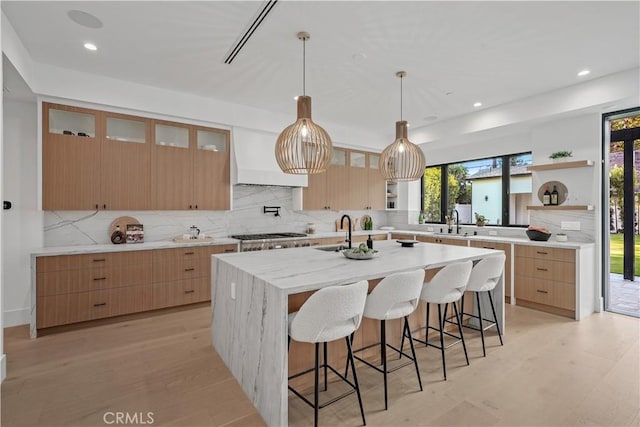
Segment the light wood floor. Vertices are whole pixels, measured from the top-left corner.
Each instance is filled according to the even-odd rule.
[[[465,366],[461,345],[448,350],[448,381],[442,381],[439,352],[434,349],[417,348],[425,391],[418,392],[414,371],[409,366],[390,375],[390,409],[383,411],[381,375],[362,365],[359,370],[368,425],[390,426],[407,425],[534,425],[538,426],[581,425],[640,426],[640,320],[610,313],[596,314],[580,322],[519,307],[507,306],[508,331],[504,346],[500,347],[495,336],[489,337],[487,358],[481,358],[480,338],[473,332],[467,333],[471,366]],[[102,418],[106,412],[153,413],[154,425],[213,426],[242,426],[261,425],[262,421],[212,347],[209,329],[210,315],[208,306],[67,332],[29,340],[27,327],[5,329],[5,349],[8,360],[8,377],[2,385],[1,426],[105,425]],[[354,395],[320,411],[320,425],[360,425],[360,416]],[[290,397],[290,424],[307,425],[312,424],[312,410],[294,397]]]

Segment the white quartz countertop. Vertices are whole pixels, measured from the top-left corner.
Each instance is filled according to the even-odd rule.
[[[562,242],[556,241],[554,235],[547,241],[533,241],[525,237],[498,236],[480,235],[476,235],[470,234],[465,236],[464,234],[456,234],[429,232],[410,230],[393,230],[388,233],[409,234],[419,236],[430,236],[455,239],[478,241],[498,242],[507,243],[523,244],[535,246],[552,247],[579,249],[585,247],[591,247],[595,244],[592,242],[576,242],[572,241]]]
[[[290,294],[302,292],[336,284],[345,284],[345,278],[349,278],[349,282],[381,278],[393,273],[446,265],[453,260],[475,260],[500,251],[486,249],[426,243],[421,242],[412,247],[403,247],[394,241],[376,241],[374,247],[378,252],[377,256],[369,260],[356,260],[348,259],[338,252],[329,252],[311,248],[294,248],[266,251],[236,253],[213,256]]]
[[[306,235],[311,239],[318,238],[339,237],[344,236],[349,232],[345,231],[339,231],[335,232],[322,232],[310,234]],[[359,230],[352,231],[352,236],[380,235],[386,235],[389,231],[377,230],[363,230],[357,229]]]
[[[71,255],[91,253],[120,252],[124,251],[147,250],[197,246],[225,245],[230,244],[237,244],[239,240],[228,238],[218,238],[211,240],[205,240],[199,241],[194,238],[194,242],[184,243],[169,241],[163,241],[128,244],[112,244],[86,245],[59,247],[51,247],[41,248],[32,252],[31,256],[44,256]]]

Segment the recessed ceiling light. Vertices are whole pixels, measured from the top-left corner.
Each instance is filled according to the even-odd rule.
[[[590,74],[590,70],[584,69],[586,70],[580,70],[582,71],[578,72],[577,76],[581,77]]]
[[[84,47],[88,50],[92,51],[96,51],[97,50],[97,46],[94,44],[89,42],[85,42],[87,43],[84,43]]]
[[[475,102],[473,105],[473,107],[481,107],[482,105],[482,103],[480,102]]]
[[[78,10],[71,10],[67,12],[68,17],[74,22],[82,26],[95,29],[102,28],[104,24],[96,17],[86,12]]]

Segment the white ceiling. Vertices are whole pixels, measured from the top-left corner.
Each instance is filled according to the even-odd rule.
[[[264,3],[243,1],[174,2],[158,1],[80,1],[62,2],[2,1],[2,8],[34,61],[229,101],[236,103],[295,115],[294,96],[302,93],[302,43],[296,37],[297,31],[306,30],[312,35],[307,44],[307,95],[312,96],[315,122],[343,124],[393,135],[400,112],[400,83],[394,72],[405,69],[408,74],[404,81],[404,117],[415,128],[435,123],[424,118],[435,115],[441,120],[472,112],[474,101],[482,101],[487,108],[638,66],[640,61],[639,2],[568,2],[536,1],[532,2],[324,1],[279,1],[231,65],[222,63],[228,52]],[[86,28],[68,19],[68,10],[81,10],[97,16],[105,25],[99,29]],[[81,45],[92,40],[100,49],[90,53]],[[585,67],[592,73],[580,79],[575,74]]]

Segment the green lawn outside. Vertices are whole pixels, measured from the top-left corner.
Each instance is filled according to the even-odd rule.
[[[610,272],[613,273],[623,274],[623,234],[610,234]],[[635,241],[635,274],[636,276],[640,275],[640,240],[639,236],[636,236]]]

